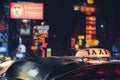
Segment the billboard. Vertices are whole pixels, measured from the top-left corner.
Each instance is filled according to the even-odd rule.
[[[43,8],[44,4],[43,3],[39,3],[25,2],[11,2],[10,5],[10,18],[15,19],[43,19]]]

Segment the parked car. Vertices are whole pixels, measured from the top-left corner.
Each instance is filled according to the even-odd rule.
[[[83,50],[82,51],[84,56],[78,55],[80,53],[77,52],[75,56],[71,56],[55,57],[57,56],[49,57],[40,57],[28,59],[24,61],[23,60],[19,61],[17,61],[10,66],[2,77],[3,80],[3,78],[6,80],[120,80],[120,63],[118,62],[110,62],[107,58],[111,57],[109,51],[105,49],[97,48],[88,48]],[[86,54],[90,54],[90,56],[85,56]],[[83,52],[87,50],[87,51],[89,53]],[[103,57],[102,53],[105,55]],[[104,53],[104,51],[107,52],[104,54]],[[91,54],[92,55],[94,56],[92,58]],[[99,56],[95,56],[99,54]],[[92,54],[91,53],[92,51]]]

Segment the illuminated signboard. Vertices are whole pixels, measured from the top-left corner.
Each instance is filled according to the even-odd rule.
[[[7,52],[7,50],[8,52],[7,47],[0,47],[0,52]]]
[[[87,49],[82,49],[78,51],[77,52],[75,56],[80,57],[92,57],[90,58],[95,57],[99,58],[102,57],[111,57],[111,56],[110,52],[106,49],[100,48],[85,48]]]
[[[33,33],[33,39],[42,39],[42,37],[48,37],[48,35],[49,25],[43,25],[45,26],[41,25],[37,25],[39,26],[34,26]]]
[[[40,29],[45,30],[49,30],[49,25],[45,25],[41,26],[43,25],[38,25],[37,27],[40,31]]]
[[[38,50],[38,47],[36,46],[31,46],[31,50]]]
[[[10,4],[10,18],[17,19],[43,19],[43,5],[44,7],[43,3],[38,3],[24,2],[15,2],[17,3],[13,2]]]
[[[25,29],[24,28],[20,28],[20,31],[21,35],[30,35],[30,27]]]
[[[96,8],[92,5],[91,5],[86,4],[81,7],[81,12],[88,12],[86,13],[90,12],[91,13],[96,11]]]

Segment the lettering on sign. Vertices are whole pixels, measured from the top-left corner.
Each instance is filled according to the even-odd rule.
[[[95,50],[91,49],[93,50],[87,49],[89,50],[84,50],[87,51],[88,55],[98,55],[96,54],[103,55],[107,55],[107,53],[106,49],[99,49]]]
[[[108,49],[98,48],[86,48],[88,49],[84,49],[78,50],[75,56],[80,57],[111,57],[110,51],[106,50]]]

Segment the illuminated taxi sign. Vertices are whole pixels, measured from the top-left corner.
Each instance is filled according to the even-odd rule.
[[[78,51],[77,52],[75,56],[78,57],[91,57],[89,58],[95,57],[99,57],[97,58],[102,57],[111,57],[111,56],[110,52],[106,49],[100,48],[85,48],[87,49],[82,49]]]

